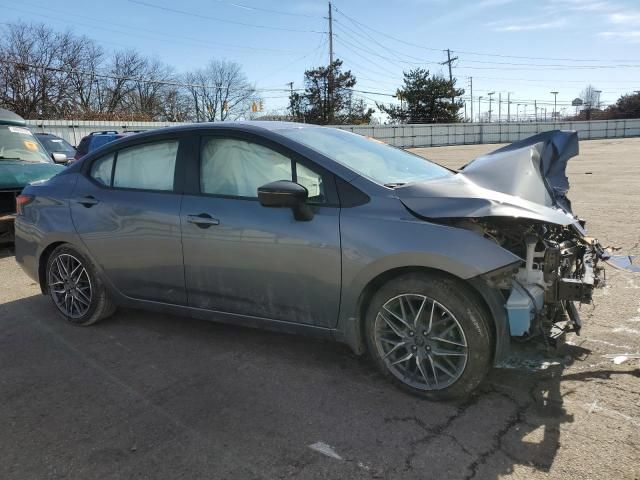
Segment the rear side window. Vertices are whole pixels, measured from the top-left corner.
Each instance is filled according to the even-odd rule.
[[[111,180],[112,170],[114,159],[114,155],[110,154],[97,160],[92,164],[90,172],[90,176],[96,181],[101,184],[107,186],[111,186]]]
[[[117,152],[113,183],[113,187],[152,190],[173,191],[176,160],[179,143],[178,139],[146,144],[124,149]]]

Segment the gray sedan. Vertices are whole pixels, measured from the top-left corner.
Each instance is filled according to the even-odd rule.
[[[567,193],[566,162],[579,151],[575,132],[547,132],[480,157],[457,173],[374,140],[331,128],[274,122],[247,122],[181,126],[138,134],[104,146],[49,180],[27,186],[17,200],[16,259],[52,301],[56,310],[73,325],[90,325],[113,314],[119,305],[334,339],[348,344],[357,353],[368,352],[384,375],[409,391],[435,400],[465,396],[477,387],[492,366],[508,357],[512,338],[549,343],[581,326],[575,303],[589,302],[593,288],[599,284],[599,259],[605,255],[596,241],[585,237],[584,222],[573,215]]]

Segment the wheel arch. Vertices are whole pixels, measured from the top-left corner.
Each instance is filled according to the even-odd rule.
[[[47,264],[52,252],[58,247],[62,245],[68,244],[68,242],[62,241],[54,241],[45,247],[41,253],[38,259],[38,279],[40,287],[42,294],[48,294],[48,291],[46,279],[46,272]]]
[[[491,320],[488,325],[492,339],[492,360],[494,364],[502,358],[508,348],[509,337],[504,334],[506,330],[506,317],[497,291],[488,287],[484,281],[478,277],[466,280],[443,270],[435,268],[415,265],[416,266],[403,266],[390,269],[380,273],[369,280],[359,294],[356,309],[356,318],[343,323],[347,323],[347,328],[341,329],[343,340],[358,354],[362,354],[367,351],[365,339],[365,324],[366,310],[374,294],[385,284],[405,274],[414,273],[433,274],[452,279],[464,286],[474,299],[480,308],[482,308]]]

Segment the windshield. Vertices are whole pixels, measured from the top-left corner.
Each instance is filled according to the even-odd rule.
[[[66,140],[55,136],[49,135],[37,135],[38,140],[40,140],[41,144],[50,152],[57,152],[66,154],[68,156],[73,156],[75,153],[75,148],[69,144]]]
[[[21,127],[7,126],[0,126],[0,161],[7,160],[19,160],[42,163],[53,163],[49,156],[42,146],[29,130]]]
[[[319,128],[293,128],[278,130],[279,134],[294,140],[321,153],[347,167],[359,174],[384,186],[395,187],[409,182],[429,180],[454,175],[450,171],[421,157],[370,138],[336,129]]]

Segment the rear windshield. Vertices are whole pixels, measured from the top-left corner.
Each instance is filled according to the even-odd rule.
[[[0,161],[7,160],[20,160],[32,162],[47,163],[54,163],[42,146],[29,130],[23,127],[5,126],[0,126]]]
[[[377,183],[390,187],[398,186],[409,182],[429,180],[454,175],[450,171],[421,157],[391,146],[374,139],[332,128],[312,127],[304,128],[290,128],[277,130],[278,133],[313,149]]]

